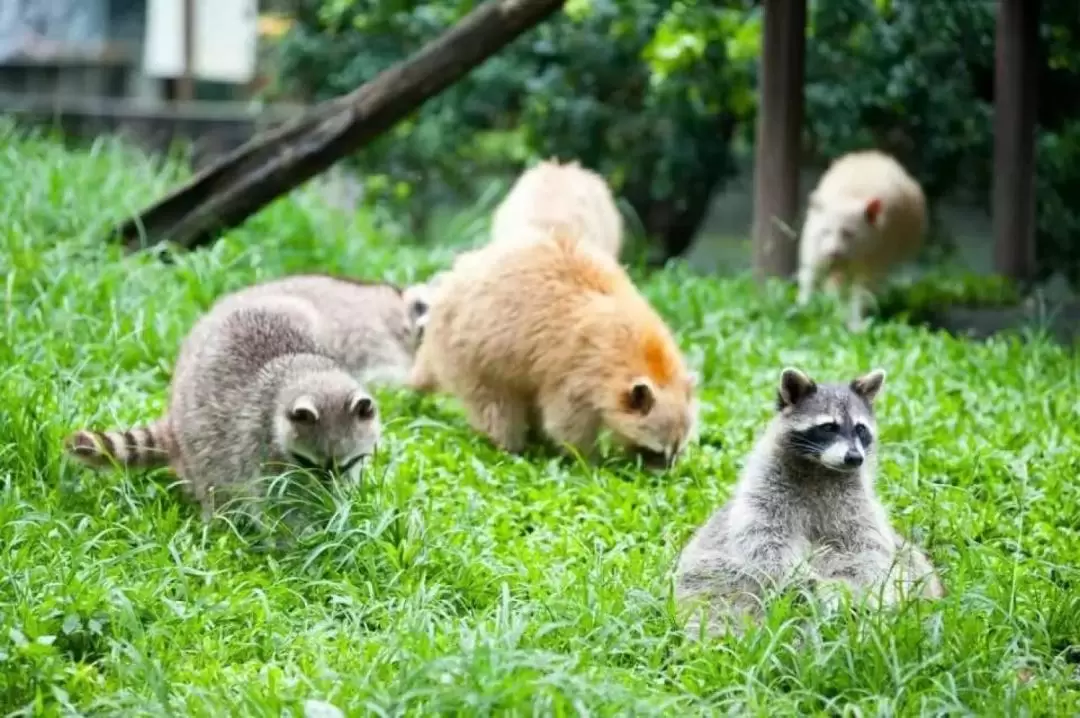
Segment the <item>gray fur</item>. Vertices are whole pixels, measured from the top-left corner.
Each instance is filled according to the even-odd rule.
[[[316,340],[326,351],[365,384],[403,384],[408,377],[422,330],[422,321],[427,311],[427,291],[425,285],[414,285],[403,291],[389,284],[369,283],[321,275],[297,275],[268,281],[242,289],[220,299],[216,306],[223,308],[242,306],[257,300],[272,300],[305,317]]]
[[[708,631],[721,634],[725,617],[743,615],[759,617],[768,592],[792,585],[828,590],[847,589],[887,605],[897,602],[917,581],[925,597],[943,596],[943,589],[927,557],[896,533],[874,490],[877,454],[876,428],[873,401],[884,379],[884,371],[872,372],[847,384],[820,385],[798,370],[784,370],[778,391],[778,412],[752,450],[729,501],[698,530],[682,552],[676,570],[676,597],[683,607],[693,611],[686,630],[695,636],[699,629],[699,604],[705,603]],[[868,446],[856,433],[855,425],[864,425],[871,439]],[[840,425],[836,432],[819,428],[829,416]]]
[[[365,284],[309,274],[270,281],[222,297],[194,326],[182,345],[176,365],[168,415],[152,424],[125,432],[78,431],[68,440],[69,452],[92,467],[111,463],[148,468],[171,464],[208,515],[219,497],[246,494],[254,479],[303,463],[329,467],[348,465],[355,474],[363,458],[373,453],[381,431],[374,400],[364,386],[367,379],[395,382],[408,374],[419,335],[417,318],[426,312],[423,285],[402,292],[388,285]]]
[[[175,449],[169,461],[208,515],[223,499],[246,496],[258,478],[306,463],[321,466],[352,464],[352,471],[359,471],[361,460],[374,452],[381,429],[371,396],[356,378],[325,353],[314,337],[311,315],[287,301],[267,297],[238,304],[225,302],[199,320],[184,343],[176,367],[167,422]]]

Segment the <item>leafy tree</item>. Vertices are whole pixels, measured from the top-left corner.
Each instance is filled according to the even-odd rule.
[[[534,30],[427,106],[355,160],[364,174],[366,201],[385,211],[387,218],[409,217],[411,234],[431,234],[431,210],[442,202],[473,201],[482,182],[516,173],[526,162],[543,157],[577,158],[606,175],[666,257],[683,251],[698,228],[710,199],[734,172],[734,147],[751,138],[756,101],[755,68],[760,49],[761,3],[747,0],[570,0],[564,14]],[[994,56],[996,3],[989,0],[811,0],[807,49],[806,149],[819,164],[857,147],[876,146],[895,154],[922,182],[931,202],[958,191],[987,204],[992,178]],[[401,0],[302,0],[298,25],[283,42],[281,79],[317,99],[345,92],[415,50],[470,9],[474,1],[408,2]],[[1047,65],[1040,80],[1038,159],[1038,243],[1041,272],[1064,267],[1075,282],[1080,278],[1080,212],[1073,199],[1080,189],[1080,4],[1073,0],[1042,0],[1041,28]]]
[[[731,147],[737,125],[753,113],[751,58],[756,56],[757,14],[738,3],[589,1],[568,3],[567,12],[530,33],[417,114],[355,160],[365,174],[367,201],[400,214],[408,208],[430,209],[441,200],[474,196],[478,179],[519,171],[525,162],[545,157],[575,158],[605,174],[634,211],[647,235],[659,241],[664,257],[686,249],[715,191],[735,171]],[[295,29],[282,43],[281,75],[289,89],[308,88],[312,99],[341,94],[414,50],[473,7],[470,2],[384,2],[373,0],[305,0]],[[427,218],[421,210],[409,231],[421,233]]]

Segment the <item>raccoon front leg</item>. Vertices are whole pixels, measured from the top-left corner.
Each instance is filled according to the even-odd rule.
[[[431,393],[440,389],[440,383],[432,365],[433,360],[429,356],[431,351],[427,344],[421,344],[409,370],[406,382],[406,387],[418,393]]]
[[[485,387],[472,387],[472,391],[460,393],[460,398],[466,409],[468,421],[475,430],[488,436],[491,441],[509,453],[521,453],[525,448],[528,432],[529,404],[520,398]]]
[[[895,604],[901,596],[896,588],[896,574],[894,569],[894,555],[880,546],[865,546],[859,550],[831,553],[822,563],[818,571],[826,581],[841,581],[851,588],[853,593],[866,595],[872,606],[887,606]]]
[[[807,261],[801,264],[797,272],[798,290],[797,305],[801,307],[806,307],[809,303],[815,287],[819,280],[824,269],[816,263]]]
[[[600,428],[600,419],[597,413],[590,408],[583,398],[564,388],[540,394],[539,401],[543,431],[555,443],[571,447],[575,451],[588,458],[595,454],[595,446]]]
[[[847,324],[849,330],[856,333],[864,331],[868,327],[869,323],[865,316],[867,301],[873,297],[872,293],[866,285],[861,282],[853,282],[850,288],[849,312],[849,316]]]

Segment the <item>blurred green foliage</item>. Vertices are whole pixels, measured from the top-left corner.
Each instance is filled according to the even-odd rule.
[[[702,220],[710,198],[735,172],[735,159],[752,141],[761,35],[761,3],[744,0],[659,2],[652,0],[570,0],[563,13],[535,28],[354,159],[364,174],[367,201],[391,218],[409,217],[408,234],[431,236],[433,211],[445,202],[475,201],[480,183],[512,176],[527,162],[542,157],[576,158],[606,175],[631,208],[640,228],[667,256],[684,250]],[[921,180],[931,201],[956,193],[985,205],[991,197],[995,0],[810,0],[806,74],[806,159],[820,165],[843,152],[872,145],[894,153]],[[475,6],[476,2],[404,2],[400,0],[302,0],[298,24],[281,45],[281,77],[286,87],[318,99],[348,91],[421,46]],[[1040,80],[1038,177],[1039,257],[1042,273],[1063,268],[1073,282],[1080,280],[1080,211],[1071,199],[1080,195],[1080,4],[1073,0],[1043,0],[1040,30],[1046,63]]]
[[[932,323],[942,309],[948,307],[981,308],[1006,308],[1018,305],[1023,297],[1015,283],[1003,277],[982,275],[974,272],[934,269],[917,279],[908,283],[894,282],[875,298],[875,312],[878,316],[892,320],[902,319],[910,323]]]
[[[631,208],[642,229],[671,254],[685,249],[702,219],[711,196],[735,171],[731,143],[738,124],[753,116],[753,63],[760,35],[759,12],[746,2],[633,2],[610,0],[580,0],[568,3],[564,12],[532,30],[354,159],[365,177],[366,200],[389,216],[410,216],[409,234],[431,236],[438,231],[430,222],[438,205],[476,196],[478,183],[516,173],[528,161],[546,157],[575,158],[606,175]],[[385,2],[381,0],[304,0],[296,27],[281,43],[281,78],[285,89],[319,99],[346,92],[415,50],[477,4],[472,2]]]

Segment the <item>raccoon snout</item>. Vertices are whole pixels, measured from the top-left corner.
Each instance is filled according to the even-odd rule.
[[[844,465],[848,467],[855,468],[861,466],[864,460],[864,458],[862,454],[853,448],[849,448],[843,458]]]
[[[664,452],[656,451],[642,447],[638,447],[636,451],[637,455],[641,457],[643,466],[649,469],[656,470],[664,470],[670,468],[674,463],[674,452]]]

